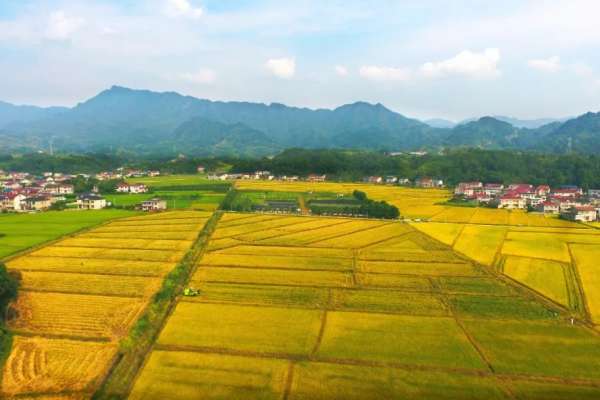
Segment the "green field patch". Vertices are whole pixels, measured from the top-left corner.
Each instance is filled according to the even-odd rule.
[[[331,307],[342,310],[353,310],[357,311],[423,315],[436,315],[440,316],[449,315],[448,311],[440,299],[431,294],[408,293],[391,290],[366,290],[332,289],[332,302]]]
[[[408,274],[419,275],[477,275],[478,273],[472,265],[467,263],[451,263],[429,262],[402,262],[380,261],[372,261],[360,260],[358,263],[359,270],[363,272]]]
[[[556,262],[547,260],[508,256],[503,265],[503,270],[504,274],[555,301],[568,307],[569,305],[569,297],[563,264]]]
[[[537,320],[544,319],[555,319],[559,316],[558,312],[549,308],[538,302],[517,296],[508,297],[504,296],[500,297],[480,295],[450,295],[449,302],[453,308],[459,315],[470,318],[521,319]]]
[[[419,365],[482,369],[486,366],[453,318],[423,317],[345,312],[328,312],[327,323],[319,351],[316,353],[320,357],[330,357],[338,359],[356,359]]]
[[[224,399],[277,400],[281,399],[288,373],[288,361],[283,360],[252,358],[224,355],[220,355],[173,351],[153,351],[140,376],[137,380],[129,398],[133,400],[152,399]]]
[[[131,211],[113,210],[99,210],[97,211],[74,211],[48,212],[32,214],[0,214],[0,233],[5,236],[0,236],[0,259],[14,253],[87,227],[99,224],[112,219],[135,215]]]
[[[432,290],[429,278],[392,274],[385,274],[379,273],[375,274],[371,273],[357,273],[356,276],[357,283],[361,286],[378,288],[376,287],[388,288],[403,289],[419,291],[428,291]]]
[[[467,225],[463,230],[454,246],[455,250],[480,263],[488,266],[492,264],[498,252],[502,245],[507,228],[490,226],[481,226]]]
[[[588,329],[575,325],[566,324],[518,321],[501,321],[465,320],[464,324],[475,340],[482,348],[487,358],[498,373],[520,373],[568,378],[595,379],[600,379],[600,368],[595,368],[600,357],[600,337],[592,333]]]
[[[405,370],[381,367],[342,365],[314,362],[303,362],[296,365],[294,369],[294,377],[289,400],[326,400],[335,399],[354,400],[377,399],[402,400],[417,400],[426,399],[449,400],[463,399],[476,400],[499,400],[508,398],[499,388],[495,379],[482,377],[431,371]]]
[[[304,271],[261,269],[235,268],[225,268],[205,266],[200,266],[193,277],[194,283],[211,282],[236,283],[269,284],[274,285],[314,286],[325,287],[348,287],[352,286],[352,278],[350,273],[331,271]]]
[[[315,345],[321,323],[321,311],[284,308],[194,303],[181,302],[177,306],[158,339],[157,343],[220,349],[224,348],[236,350],[272,353],[297,354],[308,354]]]
[[[301,287],[287,286],[266,286],[243,284],[245,285],[210,283],[206,283],[201,286],[200,295],[196,297],[189,297],[183,298],[183,300],[193,302],[220,302],[279,306],[286,305],[311,308],[317,308],[324,307],[328,301],[328,290],[324,288]]]
[[[471,277],[440,277],[436,279],[442,291],[452,293],[484,294],[503,295],[510,295],[515,293],[514,289],[510,286],[503,283],[497,279],[493,278],[479,277],[469,278]]]
[[[204,265],[218,265],[248,267],[273,268],[300,269],[335,270],[348,270],[352,269],[353,263],[352,259],[344,258],[308,257],[288,257],[284,256],[250,255],[227,254],[219,253],[207,253],[200,262]]]

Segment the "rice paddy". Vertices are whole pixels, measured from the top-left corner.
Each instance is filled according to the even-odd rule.
[[[1,395],[6,396],[58,398],[67,393],[69,398],[89,398],[106,375],[115,357],[119,340],[125,336],[161,283],[163,278],[185,254],[210,214],[198,212],[173,212],[125,218],[59,241],[9,260],[6,267],[20,274],[21,285],[18,299],[12,306],[13,311],[7,325],[14,334],[13,347],[2,372]],[[175,237],[165,237],[163,232],[179,232]]]
[[[249,399],[412,398],[434,398],[511,399],[515,392],[526,399],[554,387],[567,398],[600,393],[600,375],[576,363],[590,365],[599,359],[600,337],[584,326],[569,323],[569,295],[557,279],[544,282],[537,276],[544,267],[555,276],[561,263],[506,262],[503,249],[511,228],[504,226],[438,222],[446,239],[438,241],[424,234],[432,223],[410,223],[315,217],[259,216],[248,214],[224,214],[189,285],[200,290],[198,297],[181,297],[132,389],[131,398],[204,398],[241,397]],[[501,260],[509,279],[501,279],[494,268]]]

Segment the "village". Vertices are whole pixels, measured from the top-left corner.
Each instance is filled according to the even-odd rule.
[[[149,189],[146,185],[139,183],[126,183],[127,178],[156,177],[161,175],[161,171],[118,168],[114,171],[105,171],[95,174],[66,174],[58,172],[47,172],[38,177],[26,172],[5,172],[0,170],[0,212],[32,212],[59,209],[58,204],[72,209],[87,210],[103,209],[111,206],[95,185],[89,192],[77,193],[72,182],[75,178],[93,179],[98,182],[116,182],[110,191],[119,194],[139,194],[148,193]],[[547,214],[557,214],[562,218],[574,221],[590,222],[600,220],[600,189],[591,189],[586,192],[575,186],[563,186],[555,189],[547,185],[537,185],[519,183],[506,185],[499,183],[477,182],[461,182],[454,187],[454,197],[450,202],[459,205],[483,206],[496,208],[525,210]],[[310,174],[305,177],[273,174],[269,171],[257,171],[253,173],[207,173],[206,179],[218,181],[247,180],[326,182],[329,178],[324,174]],[[421,176],[413,181],[406,177],[389,176],[367,176],[362,179],[364,183],[425,188],[446,188],[442,179]],[[137,208],[144,211],[159,211],[167,208],[167,202],[159,198],[151,198],[140,203]],[[197,173],[206,174],[205,166],[197,166]]]
[[[600,219],[600,189],[590,189],[584,193],[583,189],[576,186],[564,186],[557,188],[552,188],[547,185],[541,185],[535,186],[530,184],[520,183],[505,185],[497,183],[467,182],[461,182],[456,186],[454,191],[455,199],[467,201],[496,208],[525,210],[547,214],[558,214],[562,218],[573,221],[592,222]]]
[[[7,172],[0,170],[0,212],[36,212],[66,208],[82,210],[97,210],[112,206],[99,192],[98,186],[94,186],[90,192],[76,193],[75,186],[70,182],[79,177],[86,179],[93,178],[99,181],[120,181],[113,190],[118,193],[148,193],[148,187],[143,184],[128,184],[123,181],[127,178],[149,176],[159,176],[160,172],[154,171],[125,170],[121,169],[114,172],[103,172],[94,175],[84,174],[73,175],[56,172],[47,172],[38,177],[26,172]],[[144,211],[157,211],[167,209],[166,202],[156,197],[142,202],[138,208]]]

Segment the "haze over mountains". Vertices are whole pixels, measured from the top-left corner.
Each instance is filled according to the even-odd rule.
[[[139,154],[168,155],[174,154],[255,156],[272,154],[289,147],[324,148],[354,148],[399,151],[461,147],[475,147],[489,149],[512,149],[557,152],[574,151],[584,153],[600,153],[600,113],[588,113],[569,120],[543,120],[525,121],[504,117],[485,117],[455,125],[451,121],[429,120],[428,124],[392,111],[382,105],[360,102],[344,105],[332,110],[289,107],[278,103],[267,105],[258,103],[209,101],[171,92],[161,93],[114,86],[94,97],[72,108],[45,108],[11,105],[0,101],[0,151],[25,151],[50,149],[75,152],[90,151],[125,151]]]

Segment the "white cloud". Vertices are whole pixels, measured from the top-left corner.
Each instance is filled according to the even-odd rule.
[[[349,74],[348,69],[344,66],[340,65],[336,65],[334,68],[334,72],[335,71],[337,75],[342,76],[346,76]]]
[[[213,83],[216,79],[216,73],[212,70],[207,68],[203,68],[193,73],[184,73],[179,76],[181,80],[187,81],[191,83],[198,84],[209,84]]]
[[[278,59],[270,59],[266,62],[265,67],[274,75],[279,78],[286,79],[292,78],[295,74],[295,60],[292,58],[280,58]]]
[[[480,53],[472,52],[468,50],[463,51],[451,58],[437,62],[428,62],[422,65],[421,72],[426,78],[435,78],[456,75],[479,79],[494,78],[500,75],[497,65],[500,59],[500,53],[499,49],[493,48],[489,48]]]
[[[45,34],[45,37],[52,40],[64,40],[69,39],[70,36],[81,28],[85,23],[85,19],[78,17],[68,17],[63,10],[59,10],[50,14]]]
[[[185,17],[189,18],[196,19],[200,18],[203,14],[203,9],[199,7],[195,7],[191,4],[189,0],[166,0],[166,6],[165,10],[168,17]]]
[[[360,76],[367,79],[377,81],[408,81],[411,77],[411,71],[406,68],[397,68],[393,67],[381,66],[369,65],[371,66],[362,66],[359,71]]]
[[[533,59],[528,61],[527,63],[530,68],[538,70],[545,72],[556,72],[561,69],[560,58],[557,56],[553,56],[546,59]]]

